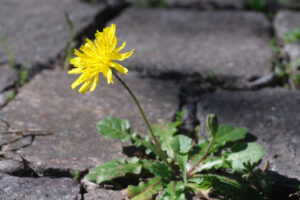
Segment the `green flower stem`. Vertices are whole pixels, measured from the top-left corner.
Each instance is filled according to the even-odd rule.
[[[213,137],[209,144],[209,145],[205,153],[204,154],[199,160],[187,173],[187,177],[190,177],[194,171],[199,165],[208,155],[210,151],[210,150],[212,147],[215,141],[215,137]]]
[[[156,137],[155,136],[153,131],[148,120],[145,115],[143,110],[139,102],[136,97],[132,91],[127,85],[117,74],[113,68],[112,71],[112,72],[114,75],[118,80],[125,88],[133,99],[137,106],[144,120],[151,135],[159,151],[160,156],[165,163],[172,169],[172,167],[170,163],[168,162],[165,154],[161,149],[160,145]]]

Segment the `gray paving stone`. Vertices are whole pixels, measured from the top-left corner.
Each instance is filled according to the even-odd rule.
[[[67,12],[74,24],[76,34],[77,34],[93,22],[96,15],[104,9],[103,4],[95,4],[81,3],[80,1],[66,0],[28,0],[24,1],[14,0],[1,0],[0,15],[0,31],[5,37],[10,48],[14,54],[17,63],[22,64],[26,62],[30,63],[32,67],[49,67],[49,61],[56,58],[57,55],[65,48],[66,48],[70,39],[70,32],[64,16],[64,12]],[[0,44],[0,63],[8,63],[8,56],[1,41]]]
[[[10,96],[13,91],[11,90],[10,90],[0,93],[0,108],[2,108],[8,101]]]
[[[15,172],[17,172],[24,169],[24,165],[21,162],[13,160],[0,160],[0,173],[4,173],[11,174]]]
[[[101,189],[99,187],[99,189],[89,192],[85,194],[84,195],[84,199],[87,200],[120,200],[122,199],[120,191],[115,190],[111,190]]]
[[[279,6],[283,8],[294,9],[298,9],[300,8],[300,4],[299,0],[283,0],[285,1],[280,0],[276,0],[276,1],[279,5]]]
[[[211,9],[217,8],[218,9],[243,9],[246,5],[246,0],[165,0],[164,2],[166,3],[167,7],[177,7],[190,8]],[[140,1],[132,0],[127,0],[125,1],[134,4],[132,5],[139,6],[147,6],[152,5],[150,4],[156,1],[154,0],[144,0]],[[116,1],[109,1],[110,3],[112,2],[116,4]],[[158,0],[155,2],[159,2]]]
[[[247,1],[245,0],[166,0],[167,2],[170,6],[183,7],[195,7],[206,8],[213,7],[225,9],[227,8],[242,9],[245,7]]]
[[[300,27],[300,12],[292,11],[280,11],[276,16],[274,23],[275,30],[278,37],[281,37],[286,33],[296,28]],[[289,56],[292,62],[300,58],[300,43],[297,43],[293,44],[285,44],[284,47],[285,51]]]
[[[2,67],[0,64],[0,93],[6,89],[13,87],[16,83],[17,79],[17,72],[9,67],[8,65],[3,65]]]
[[[77,78],[69,75],[64,71],[46,71],[36,77],[31,82],[24,86],[16,97],[14,101],[2,109],[0,116],[10,123],[11,127],[15,129],[32,128],[48,129],[53,130],[53,135],[49,136],[36,136],[32,145],[21,149],[17,152],[30,162],[32,168],[41,173],[47,169],[70,170],[84,170],[95,166],[109,160],[125,156],[122,153],[122,144],[118,141],[107,140],[96,132],[96,122],[106,117],[111,116],[122,118],[129,118],[133,126],[133,131],[136,127],[141,133],[146,133],[146,128],[134,103],[124,89],[117,81],[112,85],[107,86],[106,82],[102,81],[94,93],[89,93],[82,95],[70,88],[71,83]],[[149,118],[152,123],[159,122],[166,120],[171,120],[178,105],[178,100],[179,84],[172,81],[164,81],[148,79],[142,79],[131,73],[123,78],[136,94]]]
[[[42,200],[80,200],[80,185],[78,184],[70,178],[59,178],[55,179],[45,178],[23,178],[15,177],[3,174],[0,174],[0,199],[7,200],[31,200],[35,199]]]
[[[221,76],[246,77],[261,76],[267,74],[271,66],[269,60],[271,56],[271,52],[269,46],[270,24],[264,15],[259,13],[251,12],[211,11],[205,11],[150,9],[139,9],[131,8],[122,13],[119,17],[113,20],[117,25],[117,33],[120,41],[127,41],[128,48],[135,48],[136,50],[131,59],[128,59],[126,66],[153,75],[160,75],[166,73],[195,74],[199,73],[203,75],[213,74]]]
[[[265,89],[258,91],[232,92],[228,91],[219,91],[201,96],[198,105],[198,116],[201,121],[205,119],[206,114],[211,113],[215,113],[218,115],[220,123],[232,124],[238,127],[247,127],[252,135],[257,136],[257,142],[263,146],[266,154],[263,160],[263,166],[268,159],[270,162],[270,169],[289,177],[300,179],[300,145],[299,147],[300,136],[299,132],[300,110],[299,106],[300,100],[300,92],[289,91],[282,89]]]

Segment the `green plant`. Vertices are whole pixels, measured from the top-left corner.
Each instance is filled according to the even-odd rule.
[[[122,192],[132,199],[141,200],[151,199],[155,196],[159,199],[185,199],[188,194],[202,194],[212,190],[228,198],[251,200],[262,199],[261,195],[265,186],[257,185],[255,176],[249,176],[256,173],[255,168],[265,153],[258,143],[244,141],[247,132],[247,128],[235,128],[230,125],[219,125],[217,116],[213,114],[207,115],[206,125],[209,135],[207,139],[197,142],[197,138],[187,137],[193,134],[183,134],[179,131],[184,113],[178,113],[175,122],[169,122],[151,125],[135,94],[120,77],[118,73],[126,74],[129,70],[115,61],[121,61],[130,57],[135,49],[124,53],[120,53],[126,43],[117,48],[116,25],[111,23],[111,27],[104,28],[103,32],[96,32],[94,41],[87,39],[85,44],[81,46],[80,51],[75,51],[76,57],[69,61],[76,67],[67,73],[72,74],[81,74],[79,78],[70,85],[74,89],[80,85],[79,93],[83,94],[89,90],[93,92],[97,86],[100,73],[107,79],[107,84],[113,83],[115,77],[132,98],[137,107],[148,130],[149,135],[143,136],[136,131],[132,131],[128,120],[111,117],[103,119],[97,123],[97,130],[108,139],[116,139],[125,142],[131,141],[133,145],[140,149],[143,156],[130,159],[118,159],[106,162],[101,165],[90,170],[86,177],[90,181],[100,184],[113,181],[118,178],[134,175],[138,176],[140,183],[136,185],[130,185]],[[244,174],[248,177],[243,179]]]
[[[281,80],[282,83],[285,87],[300,88],[300,58],[293,61],[294,62],[289,62],[289,61],[282,47],[285,43],[280,44],[279,42],[274,39],[270,39],[270,46],[274,56],[273,55],[272,62],[274,71]]]
[[[0,39],[2,42],[8,55],[9,55],[9,60],[10,66],[13,70],[15,67],[15,63],[14,54],[9,47],[8,43],[7,43],[6,39],[2,33],[0,31]]]
[[[300,27],[298,27],[288,32],[283,35],[283,41],[286,43],[295,43],[300,42]]]
[[[247,1],[248,5],[248,6],[250,10],[259,11],[266,11],[268,7],[268,0],[249,0]]]
[[[81,175],[80,171],[74,171],[72,174],[73,179],[75,180],[79,180],[80,179],[80,175]]]
[[[134,0],[133,4],[135,7],[139,7],[143,6],[148,7],[155,7],[164,8],[168,7],[168,2],[165,0]]]
[[[74,45],[75,35],[74,25],[70,18],[69,17],[68,13],[65,13],[65,18],[67,22],[68,26],[70,30],[70,39],[67,51],[67,56],[66,54],[64,65],[64,69],[68,69],[69,68],[69,64],[71,57],[72,59]]]
[[[31,65],[31,63],[29,62],[24,62],[21,68],[20,68],[18,73],[19,77],[19,85],[22,86],[28,81],[29,70],[28,70]]]
[[[135,157],[130,160],[120,159],[110,161],[90,170],[86,177],[89,180],[98,184],[111,181],[116,178],[124,177],[128,174],[134,174],[139,175],[142,180],[139,185],[130,185],[122,192],[132,199],[152,199],[155,195],[159,199],[186,199],[186,195],[189,193],[199,194],[207,192],[208,190],[217,192],[229,198],[240,199],[262,199],[260,192],[264,190],[257,184],[257,190],[250,187],[257,179],[251,180],[249,174],[253,172],[254,168],[259,162],[264,154],[262,147],[256,143],[252,142],[243,142],[248,129],[243,128],[235,128],[230,125],[218,125],[218,121],[216,115],[207,115],[207,129],[210,134],[210,137],[193,145],[193,138],[178,133],[178,127],[181,123],[180,118],[176,121],[153,125],[152,128],[162,150],[167,157],[168,164],[164,163],[160,158],[160,154],[155,145],[147,137],[145,138],[136,132],[131,132],[130,124],[128,120],[120,119],[109,117],[100,121],[97,125],[99,133],[110,139],[117,139],[125,142],[130,140],[135,146],[143,149],[146,157],[142,159]],[[242,178],[243,175],[248,175],[248,178]]]
[[[8,97],[8,101],[12,101],[15,97],[16,94],[15,91],[11,91],[13,92],[10,92]]]

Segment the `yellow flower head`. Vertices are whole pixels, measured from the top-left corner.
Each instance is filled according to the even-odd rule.
[[[80,47],[80,51],[75,49],[75,55],[79,56],[70,60],[70,64],[74,65],[75,68],[69,71],[68,70],[68,74],[82,74],[71,86],[73,90],[82,83],[82,85],[79,90],[81,94],[85,93],[90,87],[90,92],[94,91],[98,83],[100,73],[103,73],[106,79],[108,84],[113,83],[113,80],[111,67],[115,68],[115,69],[123,74],[127,74],[128,70],[118,63],[113,61],[116,60],[121,61],[130,57],[134,50],[133,48],[130,52],[122,53],[118,53],[125,47],[126,43],[125,41],[120,47],[116,49],[116,46],[118,41],[115,35],[116,27],[113,23],[110,27],[104,28],[103,32],[96,31],[94,43],[90,39],[86,39],[86,43]]]

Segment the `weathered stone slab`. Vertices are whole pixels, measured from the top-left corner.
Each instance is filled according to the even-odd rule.
[[[136,9],[132,8],[125,11],[117,18],[113,20],[117,25],[117,31],[120,41],[127,41],[128,48],[135,48],[136,50],[131,59],[128,59],[126,66],[154,75],[168,74],[172,73],[189,74],[193,75],[199,73],[205,75],[211,74],[223,76],[244,77],[262,76],[268,73],[271,66],[269,59],[272,55],[268,44],[270,31],[270,24],[264,15],[259,13],[251,12],[211,11],[172,10],[154,9]]]
[[[70,178],[59,178],[55,179],[45,178],[22,178],[10,176],[8,175],[0,174],[0,199],[11,200],[31,200],[35,199],[44,200],[58,200],[56,199],[65,200],[80,200],[80,185],[78,184]]]
[[[108,190],[99,188],[99,189],[89,192],[85,194],[84,195],[84,199],[87,200],[120,200],[122,199],[120,191],[114,190]]]
[[[300,4],[299,0],[287,0],[289,1],[276,0],[276,1],[279,5],[279,6],[283,8],[294,9],[298,9],[300,8]]]
[[[13,91],[11,90],[10,90],[0,93],[0,108],[2,108],[8,101],[10,96]]]
[[[274,23],[275,29],[277,36],[282,38],[283,35],[288,32],[300,27],[300,12],[292,11],[280,11],[276,16]],[[296,44],[287,43],[289,44],[285,44],[284,47],[285,52],[289,55],[291,62],[292,62],[300,58],[300,43],[294,43]]]
[[[133,126],[133,131],[136,127],[141,133],[146,133],[146,127],[133,101],[116,79],[114,84],[108,86],[104,80],[100,84],[94,93],[89,93],[82,95],[70,88],[71,83],[77,78],[69,75],[64,71],[46,71],[36,77],[30,83],[24,86],[14,100],[0,112],[0,116],[10,123],[11,127],[16,129],[29,128],[49,129],[53,131],[53,135],[47,136],[36,136],[31,146],[23,148],[18,151],[27,161],[31,162],[31,167],[38,172],[42,172],[46,169],[71,170],[85,170],[106,161],[124,156],[122,153],[122,144],[118,141],[107,140],[103,136],[98,134],[96,128],[96,122],[106,117],[111,116],[130,119]],[[165,81],[139,78],[130,72],[124,79],[136,94],[151,122],[160,122],[164,120],[171,120],[178,105],[178,100],[179,84],[172,81]]]
[[[17,75],[16,71],[12,69],[7,65],[1,66],[0,64],[0,93],[6,89],[13,87],[17,80]]]
[[[165,0],[163,5],[165,5],[168,7],[178,7],[191,8],[210,9],[215,9],[213,8],[222,9],[241,9],[245,7],[246,5],[246,0]],[[136,0],[126,0],[126,2],[133,3],[133,5],[138,6],[147,6],[152,5],[154,1],[152,0],[134,1]],[[117,2],[111,1],[108,2],[112,2],[116,3]],[[156,1],[156,2],[160,2],[158,1]]]
[[[68,25],[64,16],[65,12],[69,14],[70,18],[73,22],[75,27],[75,33],[77,34],[89,25],[93,23],[96,15],[101,12],[104,8],[103,4],[93,4],[83,3],[79,1],[67,0],[28,0],[24,1],[14,0],[2,0],[0,10],[0,32],[5,36],[8,45],[14,54],[17,63],[22,64],[28,62],[37,67],[49,67],[49,61],[56,58],[57,55],[65,48],[66,48],[70,40],[70,34]],[[0,44],[0,63],[8,62],[8,55],[1,41]]]
[[[0,160],[0,173],[4,173],[11,174],[15,172],[17,172],[24,169],[24,165],[21,162],[13,160]]]
[[[265,151],[265,156],[263,160],[264,165],[268,159],[270,162],[270,169],[287,176],[300,179],[300,148],[299,144],[300,138],[299,128],[300,116],[300,109],[299,105],[300,101],[300,92],[287,91],[283,89],[265,89],[258,91],[232,92],[226,91],[219,91],[201,96],[198,105],[198,116],[201,121],[205,120],[206,113],[215,113],[218,115],[220,123],[225,123],[232,124],[238,127],[247,127],[252,135],[257,136],[257,142],[261,144]]]
[[[187,7],[198,8],[196,7],[203,8],[211,8],[209,7],[216,8],[220,8],[224,9],[229,8],[237,9],[241,9],[245,7],[247,1],[245,0],[166,0],[167,2],[170,6],[183,7]]]

